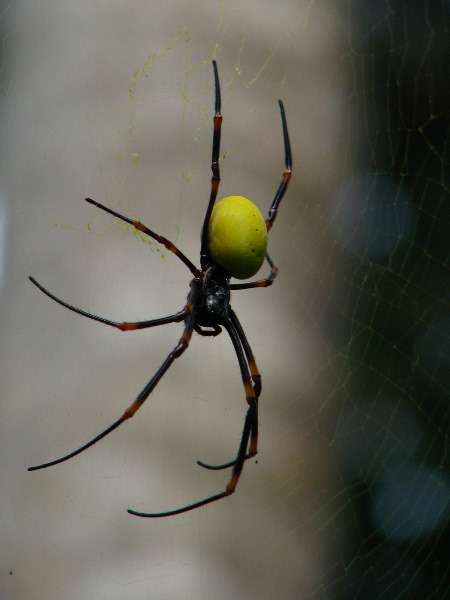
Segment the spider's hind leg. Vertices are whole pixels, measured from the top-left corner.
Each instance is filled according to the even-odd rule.
[[[234,493],[236,487],[244,464],[246,450],[251,432],[257,419],[257,400],[254,396],[251,402],[245,418],[243,431],[237,457],[235,461],[232,476],[224,491],[184,507],[159,513],[147,513],[139,512],[128,508],[128,513],[137,516],[148,518],[157,518],[176,515],[189,511],[224,498]]]
[[[235,460],[219,465],[211,465],[199,460],[197,462],[198,465],[206,469],[211,470],[223,470],[232,467],[236,464],[237,460],[236,458]],[[252,453],[247,453],[244,459],[244,461],[254,457],[256,453],[250,454]],[[250,436],[251,438],[251,434],[250,432]]]
[[[241,372],[242,379],[246,393],[246,398],[249,405],[246,417],[240,446],[237,457],[232,461],[218,465],[211,465],[202,461],[197,461],[198,465],[210,470],[222,470],[230,467],[234,467],[232,482],[238,472],[238,477],[243,467],[243,463],[257,454],[258,430],[258,401],[261,391],[261,376],[259,372],[250,346],[240,323],[234,311],[230,308],[229,318],[224,324],[231,338],[238,360]]]

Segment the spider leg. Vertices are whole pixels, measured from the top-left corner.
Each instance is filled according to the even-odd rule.
[[[213,133],[212,156],[211,168],[212,172],[210,197],[204,220],[201,237],[201,243],[200,260],[202,268],[206,267],[210,260],[208,248],[209,243],[208,236],[210,219],[214,204],[216,200],[220,182],[220,174],[219,159],[221,136],[222,117],[221,112],[221,95],[217,64],[215,60],[212,61],[214,71],[215,89],[215,114],[213,120],[214,129]]]
[[[248,351],[253,356],[246,339],[244,344],[239,335],[242,329],[233,310],[231,317],[223,323],[230,336],[237,356],[246,393],[246,398],[249,406],[245,417],[242,435],[236,458],[233,462],[226,464],[233,467],[232,476],[224,491],[184,507],[160,513],[145,513],[128,509],[129,513],[136,516],[151,518],[156,518],[177,515],[197,508],[221,499],[234,493],[242,471],[245,460],[250,456],[254,456],[257,452],[258,420],[258,399],[254,389],[245,357]],[[246,452],[249,445],[249,453]]]
[[[137,229],[165,246],[170,251],[178,257],[189,269],[194,276],[199,276],[200,272],[190,260],[168,239],[154,232],[140,222],[126,217],[115,211],[87,197],[85,201],[112,215],[130,224]]]
[[[265,279],[239,284],[230,284],[229,287],[230,290],[239,290],[260,287],[267,287],[271,285],[275,279],[278,273],[278,269],[273,262],[267,252],[265,258],[269,265],[271,269],[269,275]]]
[[[153,377],[150,380],[130,406],[125,411],[122,416],[109,427],[90,441],[78,449],[60,458],[50,462],[28,468],[29,471],[33,471],[46,468],[66,461],[81,453],[105,437],[125,421],[131,418],[143,404],[174,361],[185,351],[189,344],[193,332],[196,316],[196,303],[200,289],[201,281],[194,279],[191,284],[191,290],[188,297],[188,302],[186,306],[186,315],[184,332],[177,345],[169,354]]]
[[[229,317],[237,332],[240,341],[244,349],[247,361],[252,377],[254,395],[259,398],[261,391],[261,374],[260,374],[251,348],[241,324],[234,310],[230,306]]]
[[[276,218],[279,205],[286,191],[290,181],[292,173],[292,159],[290,143],[286,119],[283,101],[279,100],[279,104],[282,123],[283,136],[285,156],[285,169],[283,172],[282,179],[269,210],[268,217],[266,221],[267,232],[270,230]]]
[[[183,321],[192,309],[192,303],[188,303],[182,310],[175,314],[164,317],[146,321],[132,322],[114,322],[99,316],[97,316],[78,308],[62,300],[50,292],[40,284],[31,276],[29,276],[30,281],[47,296],[64,307],[76,313],[88,318],[113,327],[117,328],[122,331],[128,331],[152,327],[175,322]]]
[[[252,398],[256,398],[256,403],[261,393],[261,376],[258,370],[254,356],[243,329],[236,314],[230,307],[230,311],[229,316],[230,324],[225,326],[232,340],[241,370],[242,379],[247,393],[247,402],[250,404]],[[250,435],[250,446],[249,451],[246,455],[244,460],[251,458],[257,454],[258,427],[257,416],[253,423]],[[197,460],[198,465],[210,470],[220,470],[228,468],[235,465],[238,459],[219,465],[211,465]],[[252,384],[250,378],[248,367],[250,368]],[[242,351],[242,347],[245,354],[245,360]]]
[[[197,508],[221,499],[230,495],[234,492],[239,479],[246,456],[246,451],[249,439],[255,420],[257,420],[257,403],[255,398],[249,407],[245,418],[243,431],[237,457],[235,461],[233,461],[234,467],[232,476],[224,492],[216,494],[194,503],[177,509],[160,513],[146,513],[128,509],[128,513],[137,516],[148,518],[156,518],[177,515]]]
[[[278,188],[269,210],[266,225],[267,231],[269,232],[277,216],[279,205],[288,187],[292,173],[292,159],[290,142],[283,102],[279,99],[279,104],[282,124],[285,158],[285,169],[282,175],[282,180]],[[237,284],[232,284],[229,286],[231,290],[238,290],[259,287],[268,287],[272,284],[278,273],[278,269],[270,258],[266,253],[266,259],[271,269],[269,275],[264,279],[252,282]]]

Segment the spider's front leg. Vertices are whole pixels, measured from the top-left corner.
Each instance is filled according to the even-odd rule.
[[[292,156],[289,135],[283,101],[279,100],[280,116],[281,114],[283,137],[285,159],[284,157],[285,168],[282,174],[282,179],[277,190],[268,212],[268,216],[265,222],[267,233],[272,228],[278,213],[278,208],[284,196],[289,184],[292,174]],[[230,290],[239,290],[260,287],[268,287],[272,284],[278,273],[278,269],[266,252],[265,258],[270,267],[270,273],[265,279],[241,284],[230,284]]]
[[[279,205],[288,187],[292,174],[292,156],[289,136],[284,106],[282,100],[278,100],[282,123],[283,137],[285,156],[285,168],[282,175],[282,179],[276,193],[269,210],[268,217],[266,221],[267,232],[270,230],[276,218]]]
[[[200,276],[200,272],[190,260],[168,239],[154,232],[140,222],[127,217],[87,197],[85,201],[129,224],[130,224],[138,230],[144,233],[157,241],[163,245],[180,259],[188,268],[195,277]]]

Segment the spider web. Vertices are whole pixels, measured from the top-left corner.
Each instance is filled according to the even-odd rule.
[[[449,587],[448,534],[450,489],[448,451],[450,379],[448,244],[449,206],[449,97],[445,81],[448,75],[448,6],[437,3],[408,3],[394,7],[379,4],[376,8],[358,7],[353,14],[349,38],[354,81],[352,127],[360,143],[356,169],[346,177],[330,203],[330,227],[337,244],[331,249],[347,280],[338,317],[340,325],[338,339],[345,330],[349,341],[339,349],[344,367],[330,401],[341,406],[331,446],[335,451],[342,480],[350,544],[343,562],[344,574],[330,582],[330,591],[339,596],[365,598],[444,598]]]
[[[2,199],[0,203],[1,309],[1,434],[2,468],[0,586],[5,599],[274,599],[441,599],[449,589],[449,264],[449,4],[444,2],[255,2],[161,3],[18,2],[2,4]],[[248,463],[233,497],[176,518],[149,522],[127,516],[126,508],[157,511],[182,506],[224,489],[228,474],[203,472],[194,461],[223,462],[235,456],[246,405],[233,350],[225,334],[209,341],[195,336],[187,353],[177,361],[136,417],[87,453],[54,469],[28,474],[26,467],[63,455],[114,422],[180,338],[180,325],[122,334],[69,314],[43,297],[26,281],[29,274],[67,301],[110,319],[147,319],[180,310],[185,300],[190,276],[176,258],[82,202],[87,195],[171,238],[195,262],[198,256],[200,227],[209,192],[213,95],[211,57],[218,60],[223,98],[222,178],[220,195],[243,194],[266,211],[281,177],[283,154],[277,99],[284,99],[294,157],[293,179],[270,237],[270,253],[281,270],[273,288],[233,293],[233,306],[244,326],[263,375],[258,461]]]

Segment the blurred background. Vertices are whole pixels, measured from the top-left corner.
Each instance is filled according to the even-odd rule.
[[[444,598],[448,590],[450,333],[449,288],[449,2],[271,1],[160,2],[137,0],[98,2],[17,2],[1,2],[0,367],[1,405],[0,590],[6,600],[188,599],[355,599]],[[191,276],[180,260],[83,200],[88,196],[142,222],[175,242],[196,263],[198,259],[200,230],[209,194],[213,105],[212,57],[218,60],[223,100],[220,195],[247,195],[265,214],[280,181],[284,160],[278,98],[284,99],[294,159],[294,175],[270,235],[269,252],[281,271],[272,288],[233,292],[232,304],[243,324],[263,375],[258,458],[247,463],[233,497],[176,517],[147,521],[127,514],[126,509],[158,512],[182,506],[223,490],[229,474],[201,470],[195,460],[218,463],[234,458],[247,407],[236,359],[228,336],[208,339],[195,335],[187,352],[175,363],[137,415],[92,449],[65,464],[30,474],[27,467],[60,457],[83,444],[116,420],[141,390],[180,338],[181,324],[125,334],[75,315],[48,299],[27,280],[30,274],[64,300],[112,320],[143,320],[174,313],[183,307]]]

